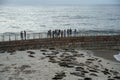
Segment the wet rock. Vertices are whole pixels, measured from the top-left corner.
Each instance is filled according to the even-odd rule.
[[[32,51],[27,51],[27,53],[34,54],[36,53]]]
[[[84,78],[84,80],[92,80],[92,78]]]
[[[59,72],[61,73],[56,73],[55,77],[51,78],[54,80],[59,80],[65,78],[63,77],[67,77],[66,76],[65,72]]]
[[[77,76],[81,77],[85,77],[85,73],[81,72],[73,72],[69,74]]]

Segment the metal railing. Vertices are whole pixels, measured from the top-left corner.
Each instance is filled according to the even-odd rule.
[[[88,36],[101,36],[112,35],[110,36],[116,35],[120,35],[116,33],[99,33],[85,32],[81,32],[73,33],[70,35],[69,36],[66,32],[66,35],[63,34],[62,36],[61,34],[57,36],[55,34],[54,37],[53,36],[52,34],[50,37],[50,34],[49,36],[47,32],[43,32],[41,33],[26,33],[26,38],[23,38],[23,40],[36,39],[49,38],[56,38],[67,37],[75,37]],[[22,40],[21,37],[20,33],[6,33],[8,34],[4,33],[0,35],[0,42],[9,41],[13,41]]]

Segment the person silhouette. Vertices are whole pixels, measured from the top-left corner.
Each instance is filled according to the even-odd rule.
[[[20,34],[21,40],[23,40],[23,31],[21,31]]]
[[[24,38],[26,41],[26,31],[24,31]]]

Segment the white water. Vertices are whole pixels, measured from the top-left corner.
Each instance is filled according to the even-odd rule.
[[[114,55],[114,58],[118,61],[120,61],[120,52],[118,55]]]

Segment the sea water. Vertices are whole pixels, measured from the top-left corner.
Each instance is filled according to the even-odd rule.
[[[93,6],[0,6],[0,33],[13,32],[19,32],[23,30],[34,32],[44,32],[50,29],[54,30],[55,29],[66,29],[70,28],[80,30],[110,30],[119,31],[120,29],[120,5],[98,5],[100,6],[93,5],[95,6],[91,5]]]

